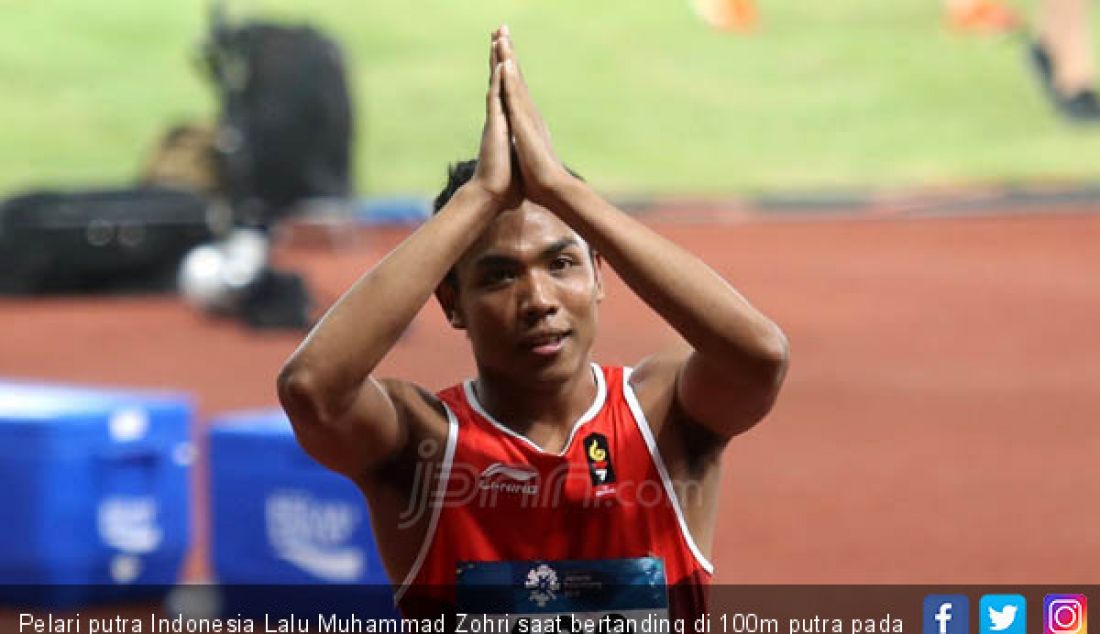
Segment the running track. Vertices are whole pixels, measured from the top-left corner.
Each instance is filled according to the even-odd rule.
[[[1055,213],[1001,213],[987,209],[983,215],[913,218],[866,215],[774,220],[740,218],[670,222],[671,214],[651,214],[653,227],[703,257],[785,328],[792,343],[792,368],[776,409],[759,427],[732,443],[726,455],[719,535],[714,551],[718,581],[733,583],[1100,583],[1100,324],[1100,215],[1067,208]],[[21,300],[0,299],[0,376],[185,389],[199,395],[202,417],[226,410],[274,405],[274,374],[301,337],[297,334],[258,334],[232,322],[202,318],[173,297]],[[435,305],[429,305],[384,364],[380,374],[412,378],[435,390],[472,372],[465,340],[447,327]],[[406,233],[387,228],[369,233],[355,246],[334,250],[283,246],[277,260],[305,271],[317,298],[326,305]],[[611,275],[596,358],[605,363],[632,363],[673,335]],[[198,496],[197,540],[186,569],[188,579],[208,578],[205,496]]]

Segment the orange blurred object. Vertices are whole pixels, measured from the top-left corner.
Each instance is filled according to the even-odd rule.
[[[714,28],[725,31],[739,31],[746,32],[752,30],[757,24],[757,12],[753,0],[692,0],[692,5],[696,13],[709,25]]]
[[[947,11],[946,20],[949,27],[955,30],[976,33],[1006,33],[1014,31],[1022,27],[1023,22],[1017,13],[1009,7],[995,0],[952,0],[947,3]]]

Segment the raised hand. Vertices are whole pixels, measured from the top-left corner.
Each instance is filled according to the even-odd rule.
[[[482,189],[496,200],[502,209],[517,206],[522,198],[517,176],[514,172],[509,126],[502,97],[503,79],[503,64],[499,52],[500,46],[501,28],[493,33],[490,50],[490,78],[489,87],[486,97],[486,115],[478,157],[478,164],[472,182],[476,186]]]
[[[513,137],[515,153],[522,179],[524,193],[527,198],[544,206],[549,206],[556,188],[571,177],[554,154],[549,132],[544,120],[531,98],[527,85],[520,69],[510,34],[506,26],[502,26],[497,32],[495,51],[501,63],[503,101],[511,133]]]

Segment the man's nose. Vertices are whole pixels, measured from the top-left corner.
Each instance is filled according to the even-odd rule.
[[[537,270],[529,271],[525,277],[520,296],[520,311],[522,316],[529,321],[534,322],[557,312],[558,308],[554,281],[545,273]]]

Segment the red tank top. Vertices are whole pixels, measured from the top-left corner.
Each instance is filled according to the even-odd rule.
[[[405,613],[422,612],[412,606],[452,600],[439,594],[454,589],[458,561],[598,560],[657,557],[663,560],[669,592],[670,613],[688,616],[705,612],[705,591],[714,570],[693,541],[648,424],[629,382],[631,368],[593,366],[598,393],[590,408],[577,420],[560,454],[549,453],[492,418],[480,404],[469,381],[438,393],[446,407],[450,425],[447,444],[432,502],[426,538],[406,578],[394,596]]]

